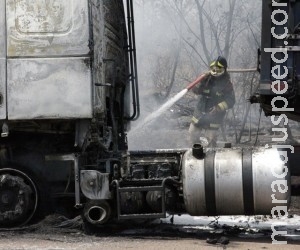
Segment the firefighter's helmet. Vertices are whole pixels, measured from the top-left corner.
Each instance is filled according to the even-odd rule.
[[[227,62],[225,58],[221,56],[219,56],[216,60],[212,61],[210,65],[210,71],[211,75],[216,77],[219,76],[223,75],[226,72],[227,68]]]

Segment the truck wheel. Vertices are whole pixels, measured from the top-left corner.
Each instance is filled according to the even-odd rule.
[[[29,222],[32,218],[36,211],[38,203],[38,194],[37,187],[33,180],[25,173],[19,170],[11,168],[4,168],[0,170],[0,227],[11,227],[22,226]]]

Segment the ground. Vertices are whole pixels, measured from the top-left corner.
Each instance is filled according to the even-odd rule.
[[[130,223],[126,222],[119,224],[114,224],[100,228],[99,230],[91,235],[86,234],[82,228],[81,218],[77,217],[71,220],[59,215],[52,215],[37,224],[12,230],[4,229],[0,229],[0,250],[17,250],[21,249],[32,250],[42,249],[46,250],[59,249],[78,249],[82,250],[111,249],[142,249],[146,250],[155,249],[224,249],[252,250],[257,249],[286,249],[291,250],[300,248],[300,216],[291,214],[290,218],[286,219],[288,234],[276,239],[280,241],[288,241],[288,245],[274,245],[271,240],[271,236],[270,224],[276,222],[283,223],[283,219],[271,218],[267,216],[245,217],[247,216],[207,217],[176,216],[171,220],[172,216],[164,219],[148,222]],[[216,244],[211,244],[207,243],[208,239],[212,240],[216,239]],[[227,244],[221,244],[220,239],[225,239]]]

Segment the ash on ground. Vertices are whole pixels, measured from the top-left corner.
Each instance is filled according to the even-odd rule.
[[[229,238],[236,237],[248,239],[259,238],[269,239],[272,234],[271,225],[276,223],[276,230],[287,231],[287,234],[277,236],[288,241],[300,241],[300,216],[296,214],[296,210],[299,215],[299,209],[292,209],[295,213],[290,212],[288,218],[273,218],[270,216],[232,216],[210,217],[194,217],[186,215],[178,216],[168,216],[167,218],[148,221],[133,221],[131,224],[126,221],[100,226],[95,231],[87,233],[83,222],[80,216],[70,219],[58,214],[50,215],[38,223],[18,228],[10,229],[0,228],[0,239],[14,236],[27,237],[36,237],[40,239],[54,240],[56,241],[63,240],[66,235],[70,236],[72,242],[82,242],[84,237],[107,237],[111,236],[126,237],[156,237],[197,238],[219,238],[223,236]]]

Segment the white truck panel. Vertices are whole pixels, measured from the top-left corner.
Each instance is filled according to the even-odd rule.
[[[85,55],[89,53],[89,29],[88,0],[46,0],[6,0],[7,32],[7,57],[30,56],[42,57],[59,56]]]
[[[57,119],[88,118],[92,118],[92,104],[91,81],[91,74],[89,62],[89,58],[77,58],[42,58],[12,59],[8,59],[7,64],[7,88],[8,110],[8,117],[11,120],[26,119]]]
[[[1,54],[7,59],[7,64],[0,61],[0,71],[2,66],[8,75],[2,77],[0,90],[7,99],[7,107],[2,107],[9,120],[52,119],[71,119],[92,118],[93,97],[92,92],[92,73],[89,53],[90,29],[88,5],[88,0],[6,0],[6,8],[0,8],[7,15],[1,15],[2,25],[3,37],[7,36],[7,50]],[[2,115],[0,109],[0,119],[7,118]],[[5,6],[5,0],[0,3]]]
[[[6,39],[5,32],[6,34],[5,27],[5,1],[0,1],[0,119],[6,119]]]
[[[6,59],[2,58],[0,58],[0,119],[6,119]]]

